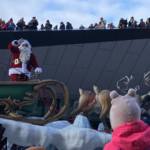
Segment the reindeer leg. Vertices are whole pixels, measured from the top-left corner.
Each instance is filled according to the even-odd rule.
[[[109,130],[108,126],[105,120],[105,118],[108,114],[109,112],[109,108],[105,107],[106,108],[102,108],[102,111],[100,117],[99,117],[104,126],[105,131],[106,130]]]

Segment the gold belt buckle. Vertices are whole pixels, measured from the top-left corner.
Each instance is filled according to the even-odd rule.
[[[15,65],[19,64],[19,59],[15,59],[14,65],[15,63]]]

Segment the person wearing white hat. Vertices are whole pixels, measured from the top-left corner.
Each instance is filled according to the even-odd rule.
[[[13,57],[9,71],[9,76],[11,76],[11,81],[27,81],[29,80],[31,75],[31,70],[33,66],[35,73],[42,73],[42,69],[39,66],[37,62],[36,57],[31,51],[31,47],[30,43],[26,40],[22,39],[18,40],[18,41],[16,40],[12,41],[8,46],[8,47],[11,52],[13,56]]]

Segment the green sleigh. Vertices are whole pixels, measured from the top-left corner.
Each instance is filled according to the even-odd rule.
[[[36,125],[44,125],[48,123],[56,121],[63,116],[66,111],[68,110],[69,106],[69,95],[68,91],[66,87],[63,83],[53,80],[42,80],[44,81],[32,80],[34,81],[30,81],[24,82],[26,81],[20,82],[22,81],[14,82],[8,82],[10,81],[4,82],[0,82],[0,108],[1,106],[0,113],[0,118],[8,119],[18,121],[35,124]],[[48,111],[46,115],[45,114],[44,119],[31,119],[25,118],[21,115],[18,115],[18,113],[15,113],[14,110],[21,110],[29,112],[31,112],[37,107],[38,99],[38,91],[41,89],[43,89],[49,92],[50,93],[53,100],[52,102],[53,106],[51,104],[50,109],[51,111]],[[51,85],[55,85],[61,89],[63,93],[64,97],[64,105],[63,107],[56,115],[52,116],[51,112],[53,112],[54,108],[57,104],[57,99],[55,90],[51,87],[49,86]]]

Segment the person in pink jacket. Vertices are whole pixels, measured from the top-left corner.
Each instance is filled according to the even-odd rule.
[[[139,105],[137,104],[135,99],[136,93],[137,92],[133,89],[129,89],[128,94],[124,96],[120,96],[116,91],[112,91],[110,94],[111,99],[112,97],[112,106],[110,112],[110,118],[111,126],[113,130],[112,139],[112,141],[105,146],[104,149],[105,150],[150,150],[150,127],[142,121],[141,122],[140,117],[141,111]]]

